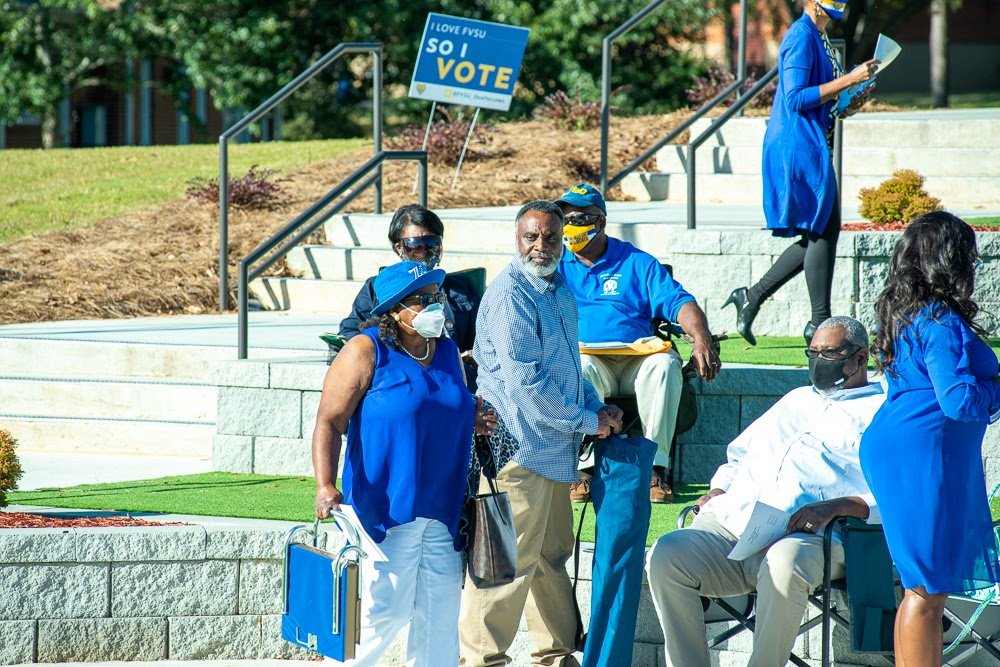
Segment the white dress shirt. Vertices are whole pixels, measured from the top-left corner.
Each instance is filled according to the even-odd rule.
[[[862,434],[883,402],[886,394],[879,383],[871,383],[864,387],[841,390],[827,396],[810,386],[796,389],[785,395],[769,410],[744,430],[727,448],[727,463],[721,466],[711,480],[711,486],[727,492],[711,499],[702,509],[716,517],[724,527],[736,536],[740,536],[746,527],[756,501],[791,513],[806,504],[849,496],[860,496],[870,507],[869,523],[879,523],[879,517],[873,496],[862,472],[859,460],[859,447]]]

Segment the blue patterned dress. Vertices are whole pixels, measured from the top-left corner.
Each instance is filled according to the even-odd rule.
[[[991,417],[1000,407],[1000,385],[995,380],[999,362],[990,347],[980,340],[960,316],[945,306],[935,304],[925,307],[900,334],[894,343],[895,359],[891,367],[898,375],[888,374],[888,397],[862,438],[860,453],[862,467],[881,514],[890,551],[905,588],[925,587],[929,593],[965,592],[988,587],[1000,580],[1000,570],[988,502],[981,455],[984,434]]]

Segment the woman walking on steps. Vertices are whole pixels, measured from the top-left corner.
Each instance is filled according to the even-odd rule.
[[[799,237],[755,285],[734,289],[722,307],[734,304],[737,311],[737,332],[753,346],[757,343],[750,328],[762,303],[793,277],[804,270],[811,304],[811,317],[803,333],[808,344],[817,325],[831,316],[831,290],[837,242],[840,230],[838,196],[831,156],[837,95],[849,87],[870,80],[879,62],[871,59],[845,75],[825,33],[830,21],[841,19],[846,2],[835,0],[802,0],[803,16],[789,27],[780,47],[778,84],[763,144],[763,204],[767,228],[777,237]],[[847,115],[852,115],[867,99],[870,88],[857,96]]]

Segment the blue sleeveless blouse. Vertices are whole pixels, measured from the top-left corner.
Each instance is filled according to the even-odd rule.
[[[383,540],[388,529],[421,518],[438,520],[450,530],[457,550],[462,545],[458,532],[460,513],[465,494],[475,415],[475,401],[463,382],[457,347],[448,337],[439,337],[431,365],[426,368],[403,352],[388,347],[378,336],[378,329],[374,327],[360,332],[373,340],[375,347],[374,371],[370,386],[350,418],[343,478],[345,502],[354,507],[365,529],[377,543]]]

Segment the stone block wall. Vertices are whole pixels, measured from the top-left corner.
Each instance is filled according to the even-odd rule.
[[[189,525],[181,526],[65,529],[4,529],[0,535],[0,664],[54,662],[296,658],[307,659],[313,655],[280,639],[280,626],[283,547],[287,528],[257,529]]]

